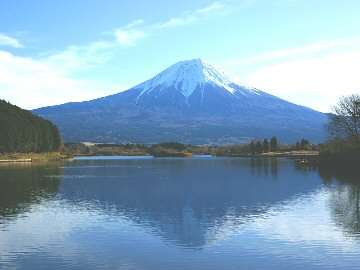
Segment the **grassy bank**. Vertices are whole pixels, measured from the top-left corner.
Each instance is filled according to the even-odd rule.
[[[320,163],[325,166],[334,166],[338,167],[342,169],[351,168],[358,168],[360,163],[360,143],[356,142],[342,141],[333,141],[327,144],[325,144],[321,147],[320,156]]]
[[[319,153],[315,146],[308,143],[301,146],[299,145],[281,145],[276,142],[276,145],[267,143],[266,139],[264,142],[253,142],[249,144],[237,145],[227,145],[223,146],[207,145],[198,146],[173,142],[163,143],[151,145],[133,144],[82,144],[78,143],[70,144],[66,144],[63,150],[64,154],[75,156],[112,156],[116,155],[121,156],[138,156],[151,155],[157,157],[190,157],[193,155],[209,155],[225,157],[291,157],[318,156]]]
[[[0,154],[0,162],[6,163],[9,162],[9,163],[14,162],[40,162],[57,161],[69,159],[72,157],[69,155],[58,152],[49,152],[47,153],[10,153]]]
[[[162,150],[158,151],[152,152],[152,156],[157,157],[192,157],[193,154],[189,152],[177,151],[165,150]]]
[[[313,154],[308,155],[304,155],[300,158],[299,156],[295,158],[300,165],[306,165],[318,167],[324,171],[341,172],[350,172],[359,171],[360,157],[360,143],[356,142],[352,142],[343,140],[334,140],[321,145],[317,155]]]

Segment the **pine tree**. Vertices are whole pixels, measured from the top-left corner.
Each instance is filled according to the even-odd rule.
[[[263,149],[262,143],[259,141],[257,141],[255,145],[255,149],[256,153],[261,153]]]
[[[56,126],[50,122],[32,114],[31,112],[24,110],[5,101],[0,100],[0,152],[45,152],[58,151],[62,143],[60,134]]]
[[[300,143],[301,147],[301,149],[306,149],[306,147],[310,144],[308,140],[304,139],[302,139]]]
[[[264,139],[263,144],[263,152],[267,153],[268,151],[269,153],[270,147],[268,139]]]
[[[250,144],[250,150],[251,154],[255,154],[256,150],[255,146],[255,142],[252,140]]]
[[[276,137],[275,136],[271,138],[270,143],[270,150],[273,152],[278,150],[278,141]]]

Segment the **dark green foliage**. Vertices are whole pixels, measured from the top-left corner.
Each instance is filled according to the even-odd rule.
[[[215,154],[218,155],[229,156],[256,155],[264,153],[267,153],[271,151],[278,151],[280,147],[279,146],[276,137],[272,137],[271,141],[269,143],[269,139],[265,138],[263,141],[259,140],[253,140],[248,144],[230,145],[226,146],[222,146],[216,147]],[[284,145],[281,147],[285,147]]]
[[[164,143],[157,144],[152,146],[155,147],[160,147],[164,148],[171,149],[179,151],[184,151],[186,149],[186,145],[180,143],[174,142],[166,142]]]
[[[61,143],[61,138],[57,127],[50,122],[32,114],[31,112],[24,110],[5,101],[0,100],[0,153],[19,152],[50,152],[59,150]]]
[[[256,153],[261,153],[263,148],[262,143],[259,141],[257,141],[255,145],[255,149]]]
[[[65,154],[70,155],[86,155],[91,153],[89,147],[81,143],[65,143],[63,148],[62,150]]]
[[[337,104],[333,107],[334,113],[330,119],[329,128],[331,140],[325,144],[321,146],[320,153],[320,159],[322,166],[340,169],[358,169],[360,162],[360,95],[356,94],[346,97],[340,98]]]
[[[360,162],[360,143],[350,141],[338,140],[334,140],[330,142],[321,146],[320,157],[322,164],[326,164],[338,167],[349,167],[354,168],[359,166]]]
[[[86,145],[82,143],[65,143],[65,144],[62,150],[65,154],[70,155],[103,155],[107,156],[124,155],[145,155],[149,154],[149,147],[144,145],[138,144],[105,144],[103,143]]]
[[[310,146],[310,142],[307,140],[306,139],[302,139],[300,143],[300,146],[303,148],[301,149],[305,149],[309,144]]]
[[[277,136],[276,138],[275,136],[271,138],[270,143],[270,151],[277,151],[278,149],[278,143]]]
[[[251,154],[255,154],[256,153],[255,142],[256,141],[251,141],[250,146],[249,144],[250,148],[250,152]]]
[[[263,144],[263,152],[266,153],[270,151],[270,147],[268,139],[264,139]]]
[[[298,150],[311,150],[313,149],[313,145],[306,139],[301,139],[301,141],[296,142],[295,149]]]
[[[175,156],[173,157],[179,156],[177,157],[187,156],[188,152],[184,151],[191,145],[185,145],[180,143],[172,142],[167,142],[163,143],[157,144],[151,146],[150,151],[151,155],[160,157],[163,156]]]

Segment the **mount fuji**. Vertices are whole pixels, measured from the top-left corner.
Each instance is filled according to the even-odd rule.
[[[174,141],[197,144],[222,144],[246,142],[251,139],[278,136],[283,142],[293,142],[304,137],[315,142],[322,142],[325,137],[325,124],[327,120],[327,115],[306,107],[291,103],[260,90],[237,84],[226,75],[200,59],[178,62],[152,78],[126,91],[113,95],[89,101],[66,104],[36,109],[35,113],[54,122],[60,129],[66,141],[89,141],[127,143],[131,142],[142,143],[155,143],[167,141]]]

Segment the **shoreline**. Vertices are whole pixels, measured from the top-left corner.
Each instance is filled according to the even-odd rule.
[[[238,154],[230,155],[232,154],[226,155],[227,154],[216,155],[214,156],[223,157],[242,157],[257,158],[259,157],[266,158],[282,157],[289,158],[302,158],[315,157],[319,157],[319,152],[317,151],[289,151],[285,152],[272,152],[256,154]]]
[[[27,163],[32,162],[32,159],[30,158],[26,159],[0,159],[0,163]]]
[[[60,161],[72,159],[74,157],[67,155],[63,154],[59,152],[50,152],[48,153],[12,153],[0,154],[0,163],[4,164],[9,163],[25,163],[44,162]]]
[[[0,154],[0,163],[22,163],[43,162],[60,161],[69,160],[73,160],[77,156],[81,157],[98,156],[130,156],[134,157],[139,156],[153,156],[154,158],[169,157],[188,158],[199,154],[187,153],[158,153],[154,155],[147,153],[132,154],[126,153],[119,154],[115,155],[93,154],[85,154],[73,155],[65,154],[58,152],[53,152],[51,153],[14,153]],[[309,158],[319,158],[319,152],[315,151],[290,151],[288,152],[273,152],[257,154],[227,154],[229,155],[223,154],[219,155],[207,153],[203,155],[210,155],[214,157],[245,158],[274,158],[278,157],[283,158],[288,158],[301,160],[305,160]]]

